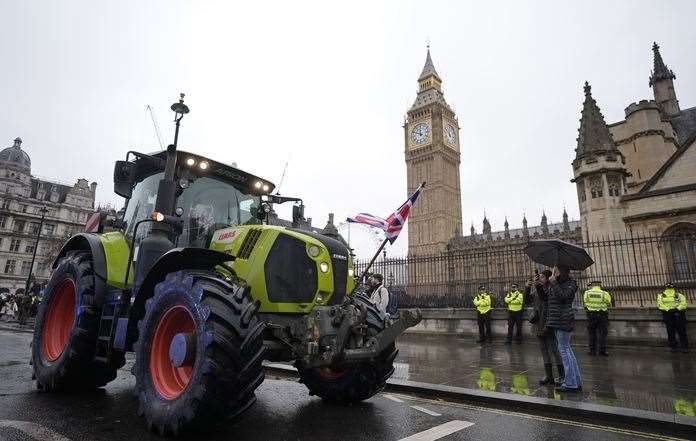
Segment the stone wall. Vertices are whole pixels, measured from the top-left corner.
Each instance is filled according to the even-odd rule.
[[[608,342],[609,346],[623,346],[636,345],[663,346],[667,344],[665,327],[661,320],[661,313],[655,308],[617,308],[610,311],[610,320]],[[444,308],[440,309],[422,309],[424,317],[422,322],[407,331],[413,333],[455,334],[475,338],[478,334],[477,320],[475,309],[469,308]],[[502,309],[495,309],[492,313],[492,330],[494,339],[504,339],[507,332],[507,311]],[[579,309],[576,313],[576,328],[572,340],[585,343],[587,339],[585,310]],[[688,336],[692,342],[696,341],[696,315],[691,311],[687,311],[688,327]],[[525,321],[531,312],[529,308],[525,313],[525,319],[523,326],[524,337],[532,337],[532,325]]]

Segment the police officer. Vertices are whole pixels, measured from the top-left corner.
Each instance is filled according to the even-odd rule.
[[[657,305],[663,316],[663,322],[665,323],[669,344],[672,352],[676,352],[679,350],[678,346],[681,346],[681,352],[688,353],[688,342],[686,328],[686,315],[687,303],[685,295],[676,291],[672,283],[667,283],[662,293],[658,294],[657,299]],[[677,342],[677,334],[679,339],[679,345]]]
[[[506,344],[511,344],[513,332],[515,330],[515,336],[517,344],[522,344],[522,325],[524,296],[523,293],[518,290],[518,284],[511,284],[511,291],[505,296],[504,300],[507,305],[508,313],[508,330]]]
[[[479,333],[479,338],[476,343],[482,343],[491,339],[491,296],[486,291],[485,285],[480,285],[479,290],[473,301],[474,305],[477,310],[477,314]]]
[[[608,330],[608,309],[611,305],[611,295],[606,291],[602,289],[600,281],[593,281],[588,284],[588,289],[584,292],[583,299],[583,303],[587,313],[587,324],[589,347],[589,355],[596,355],[598,351],[600,355],[607,356],[606,345],[606,341]]]

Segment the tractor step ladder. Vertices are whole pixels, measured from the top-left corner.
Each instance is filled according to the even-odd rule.
[[[115,330],[115,325],[119,315],[121,290],[111,290],[102,309],[100,320],[96,347],[95,360],[104,363],[109,363],[112,348],[111,344]]]

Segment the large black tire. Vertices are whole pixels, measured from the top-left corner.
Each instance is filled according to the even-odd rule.
[[[38,388],[47,391],[61,390],[66,391],[91,389],[103,386],[116,378],[117,370],[126,362],[123,352],[114,352],[110,364],[95,361],[95,355],[101,311],[95,304],[95,278],[92,257],[88,251],[71,251],[61,258],[44,291],[44,297],[38,308],[32,344],[32,365]]]
[[[208,429],[237,418],[255,402],[255,390],[263,381],[262,361],[264,352],[263,341],[264,324],[257,317],[258,301],[252,301],[249,289],[229,284],[214,273],[198,271],[180,271],[169,275],[155,287],[155,296],[147,301],[145,317],[139,322],[139,337],[135,345],[136,359],[135,369],[136,389],[140,404],[139,413],[145,417],[149,429],[157,431],[160,435],[171,434],[177,435],[180,431],[190,429]],[[188,334],[194,343],[189,348],[186,364],[178,368],[170,361],[168,348],[175,335]]]
[[[342,366],[338,366],[327,368],[306,368],[298,361],[295,365],[298,370],[301,382],[308,388],[310,395],[316,395],[327,401],[347,404],[366,400],[384,389],[387,380],[394,372],[393,362],[398,352],[394,344],[391,344],[381,352],[374,361]],[[385,326],[385,315],[378,310],[368,299],[356,296],[353,301],[360,304],[367,309],[368,336],[374,336],[383,330]]]

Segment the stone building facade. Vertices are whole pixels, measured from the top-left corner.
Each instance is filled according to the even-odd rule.
[[[95,195],[97,184],[80,178],[73,186],[48,179],[32,176],[30,156],[22,148],[22,140],[18,137],[11,146],[0,151],[0,289],[8,289],[13,293],[19,288],[24,289],[30,271],[37,283],[46,281],[50,274],[51,264],[65,240],[72,235],[82,230],[89,215],[94,212]],[[40,238],[32,271],[31,262],[44,207],[46,209],[44,222],[40,232]]]

